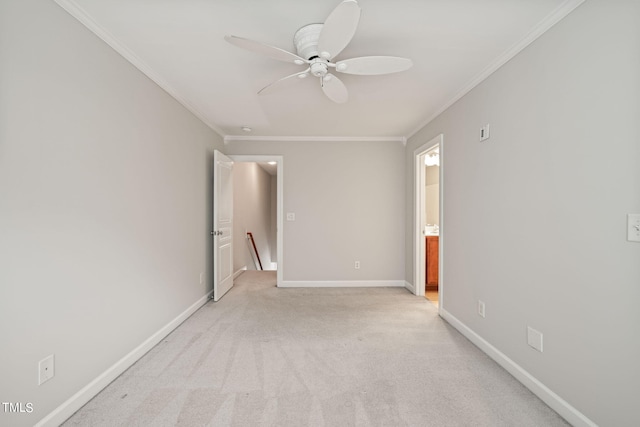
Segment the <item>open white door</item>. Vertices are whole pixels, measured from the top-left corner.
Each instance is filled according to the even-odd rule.
[[[232,175],[233,161],[229,158],[216,150],[214,154],[213,217],[214,258],[213,267],[213,295],[214,301],[218,301],[233,285],[233,238],[232,234],[233,226],[233,190]]]

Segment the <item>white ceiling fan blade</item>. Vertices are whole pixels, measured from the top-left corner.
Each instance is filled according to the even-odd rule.
[[[293,74],[277,80],[261,89],[258,93],[258,95],[264,95],[272,93],[289,85],[299,80],[306,78],[309,74],[310,68],[307,68],[305,71]]]
[[[345,86],[342,81],[338,79],[335,75],[328,73],[321,80],[321,84],[323,91],[327,97],[336,103],[346,103],[348,99],[348,92]]]
[[[404,71],[412,67],[413,63],[410,59],[397,57],[385,56],[371,56],[355,58],[339,61],[335,65],[336,71],[347,74],[366,75],[377,75],[394,73]]]
[[[361,10],[356,0],[344,0],[334,9],[324,23],[318,42],[318,55],[325,59],[330,59],[338,55],[347,45],[353,37],[358,25]]]
[[[236,46],[261,54],[265,55],[277,60],[293,63],[301,65],[307,62],[306,60],[294,54],[279,48],[248,39],[231,35],[224,36],[226,41]]]

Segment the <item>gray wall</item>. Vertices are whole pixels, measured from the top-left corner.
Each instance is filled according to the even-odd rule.
[[[226,147],[228,154],[282,155],[284,168],[284,213],[291,212],[296,213],[296,221],[284,221],[284,281],[398,280],[404,280],[404,147],[399,142],[299,142],[233,141]],[[355,260],[361,261],[361,270],[354,270]]]
[[[640,25],[640,1],[589,0],[414,136],[407,146],[407,261],[406,278],[413,280],[412,222],[413,150],[442,132],[444,136],[444,309],[486,340],[600,426],[640,426],[638,407],[640,395],[640,309],[640,244],[626,241],[626,213],[640,212]],[[526,325],[544,332],[544,354],[526,346]],[[478,140],[480,126],[491,124],[491,138],[482,144]],[[486,302],[486,319],[476,315],[477,299]]]
[[[234,249],[234,272],[245,267],[250,270],[256,270],[256,265],[252,254],[253,250],[250,243],[246,237],[246,232],[252,232],[263,268],[266,270],[270,269],[271,257],[270,249],[271,227],[272,222],[271,217],[271,176],[255,162],[235,162],[233,167],[234,213],[233,217],[234,223]]]
[[[0,337],[0,396],[3,402],[33,402],[32,414],[0,415],[1,425],[33,425],[202,297],[209,291],[211,200],[211,151],[222,146],[221,138],[52,1],[0,1]],[[41,386],[37,385],[37,362],[53,352],[56,360],[56,377]],[[205,283],[200,284],[199,273],[206,272]]]

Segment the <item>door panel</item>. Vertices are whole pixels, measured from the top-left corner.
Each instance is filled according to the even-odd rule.
[[[233,163],[231,159],[216,150],[214,154],[214,174],[213,217],[214,231],[213,235],[214,241],[214,301],[218,301],[233,285],[233,238],[232,234],[233,226],[233,190],[232,173]]]

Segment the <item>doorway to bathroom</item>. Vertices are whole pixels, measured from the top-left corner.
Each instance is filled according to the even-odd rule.
[[[443,200],[443,169],[442,165],[443,147],[443,135],[439,135],[421,146],[414,151],[415,163],[415,218],[414,233],[415,237],[414,250],[415,255],[414,266],[415,295],[422,295],[436,306],[440,307],[443,301],[442,263],[443,259],[443,225],[442,220]]]

